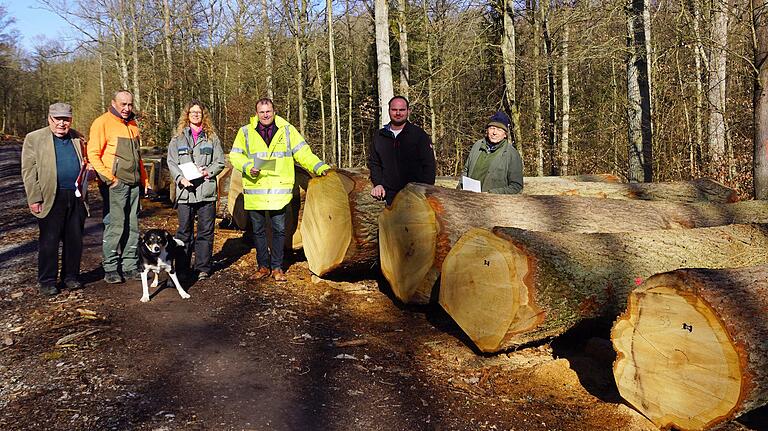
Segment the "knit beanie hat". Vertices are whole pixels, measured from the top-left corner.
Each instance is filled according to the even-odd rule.
[[[490,119],[486,127],[493,126],[503,129],[509,136],[509,128],[510,120],[508,116],[502,111],[497,111]]]

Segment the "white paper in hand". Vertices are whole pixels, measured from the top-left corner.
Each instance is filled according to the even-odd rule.
[[[481,192],[481,182],[466,176],[462,176],[462,188],[465,190],[475,192]]]
[[[254,158],[253,160],[254,164],[254,168],[261,170],[275,170],[276,165],[276,161],[275,159],[271,159],[267,160],[259,158]]]
[[[187,180],[191,181],[202,177],[202,175],[197,167],[194,163],[190,162],[186,162],[178,165],[183,175]]]

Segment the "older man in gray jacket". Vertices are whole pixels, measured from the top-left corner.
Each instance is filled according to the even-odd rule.
[[[30,211],[38,218],[39,230],[38,275],[38,290],[45,295],[55,295],[60,292],[57,284],[59,243],[62,242],[61,279],[66,288],[73,290],[84,287],[79,279],[84,221],[87,213],[84,197],[87,179],[86,161],[84,157],[85,142],[80,133],[70,128],[72,120],[72,107],[64,103],[54,103],[48,108],[48,126],[30,133],[25,138],[22,149],[22,175]]]

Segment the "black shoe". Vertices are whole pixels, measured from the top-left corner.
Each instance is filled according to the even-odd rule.
[[[136,269],[132,269],[134,270],[129,270],[124,272],[123,274],[125,279],[128,280],[141,280],[141,272]]]
[[[72,291],[82,289],[84,286],[79,280],[75,279],[69,279],[64,281],[64,284],[67,289]]]
[[[104,277],[104,281],[109,284],[115,284],[122,283],[123,279],[117,271],[109,271],[107,272],[106,272]]]
[[[205,271],[201,271],[198,275],[198,280],[201,281],[210,278],[210,274],[209,273]]]
[[[58,288],[57,288],[55,284],[51,284],[45,283],[47,284],[38,284],[38,289],[41,294],[47,296],[52,296],[56,295],[60,292]]]

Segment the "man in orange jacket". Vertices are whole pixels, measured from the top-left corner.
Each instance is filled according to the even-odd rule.
[[[140,273],[138,269],[138,210],[140,187],[148,188],[147,175],[139,153],[140,135],[133,108],[133,95],[126,90],[120,90],[115,93],[109,110],[94,121],[91,127],[87,150],[89,161],[103,182],[109,186],[109,199],[102,204],[109,206],[109,221],[105,226],[103,241],[103,268],[105,272],[104,280],[108,283],[121,283],[125,279],[140,279]]]

